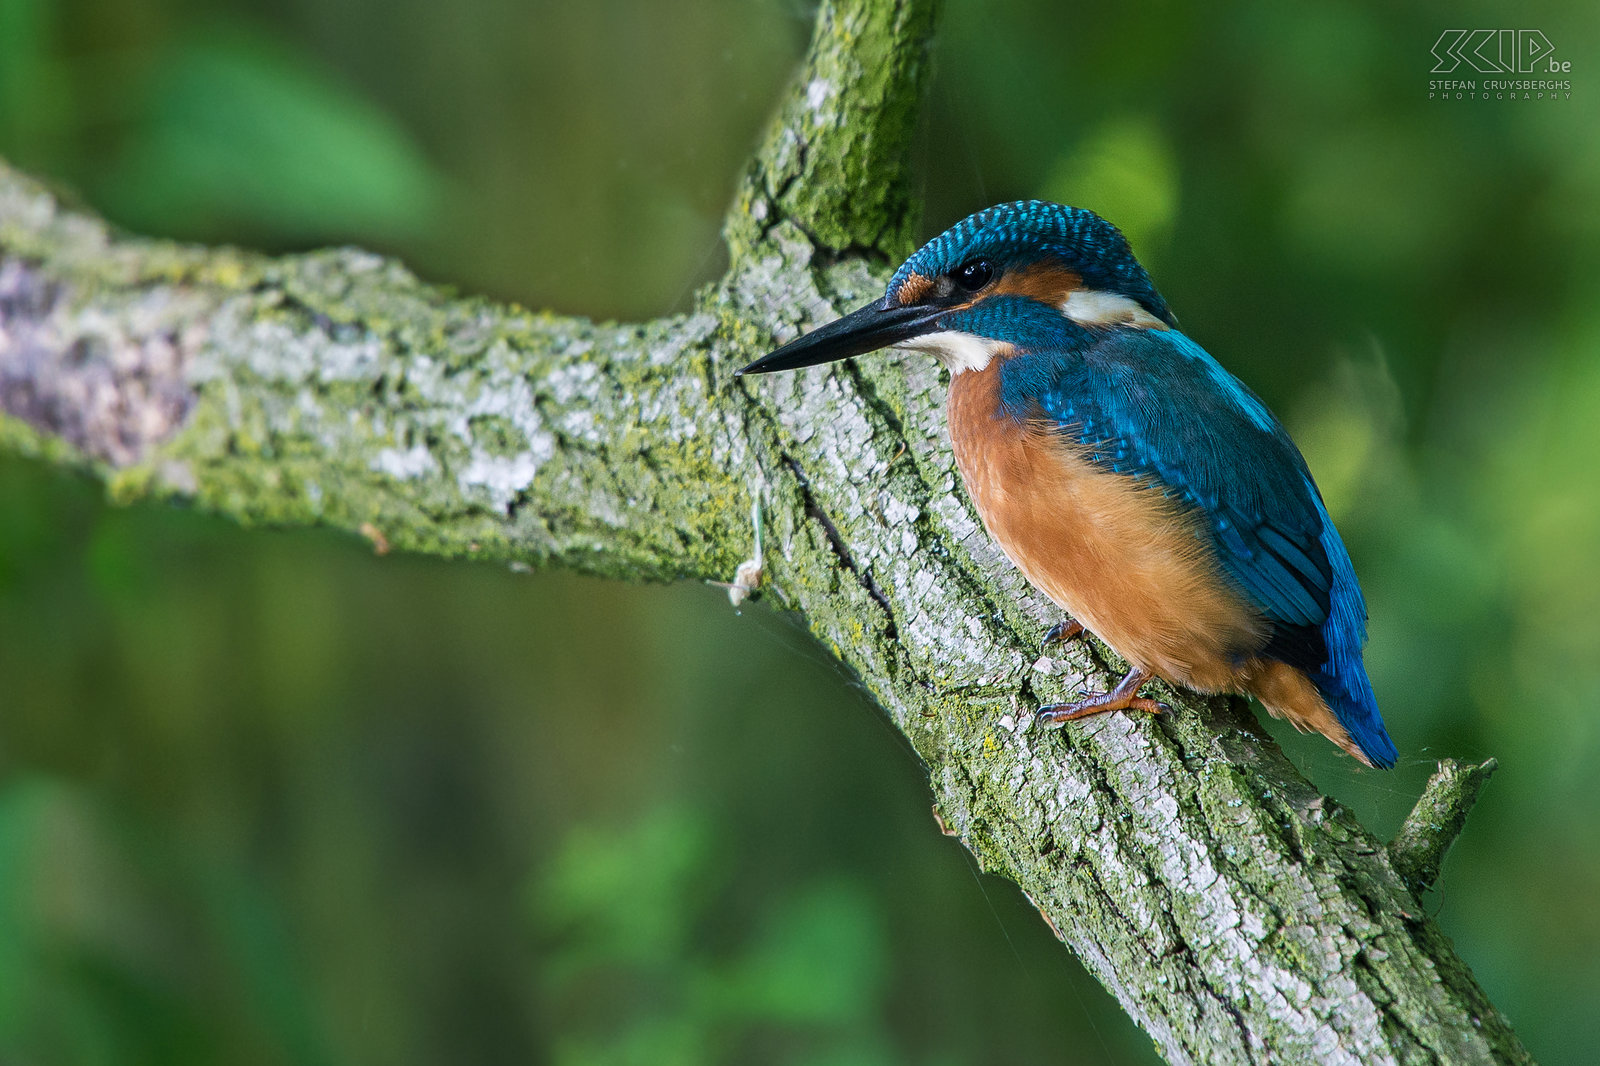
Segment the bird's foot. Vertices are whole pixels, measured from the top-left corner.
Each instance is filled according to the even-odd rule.
[[[1047,650],[1053,646],[1064,644],[1080,636],[1086,631],[1082,623],[1069,617],[1055,624],[1047,633],[1041,643],[1041,651]]]
[[[1169,711],[1170,707],[1164,703],[1137,695],[1139,688],[1153,676],[1147,672],[1134,668],[1109,692],[1089,695],[1071,703],[1047,705],[1038,710],[1035,721],[1045,728],[1058,728],[1067,722],[1102,713],[1118,710],[1138,710],[1157,714]]]

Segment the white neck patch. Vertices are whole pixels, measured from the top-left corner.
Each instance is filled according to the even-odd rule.
[[[896,345],[898,349],[918,351],[931,355],[955,375],[968,370],[982,371],[1002,349],[1009,346],[1003,342],[960,331],[938,331],[913,338]]]
[[[1116,325],[1127,325],[1135,328],[1165,330],[1170,327],[1143,308],[1138,302],[1126,296],[1099,290],[1074,289],[1059,306],[1065,316],[1081,325],[1100,328]]]

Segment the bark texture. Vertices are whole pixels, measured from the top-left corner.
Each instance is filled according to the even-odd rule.
[[[730,371],[779,342],[881,292],[890,258],[907,250],[913,225],[905,153],[925,72],[934,11],[926,0],[840,0],[822,3],[811,53],[746,175],[727,226],[734,265],[689,314],[638,324],[603,324],[454,296],[419,282],[399,264],[353,249],[279,258],[125,236],[0,163],[0,447],[89,466],[118,500],[176,496],[248,523],[335,525],[410,551],[568,567],[625,580],[732,579],[753,550],[752,503],[761,503],[767,595],[805,617],[817,638],[850,666],[927,762],[941,822],[990,870],[1014,881],[1173,1063],[1523,1063],[1531,1060],[1408,886],[1422,881],[1342,809],[1304,780],[1236,702],[1156,689],[1176,710],[1164,716],[1108,714],[1049,733],[1030,728],[1038,702],[1114,682],[1122,664],[1091,641],[1036,663],[1038,640],[1056,616],[991,546],[960,489],[943,419],[943,383],[928,360],[887,357],[746,381]]]

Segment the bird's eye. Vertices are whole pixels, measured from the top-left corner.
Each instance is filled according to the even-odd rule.
[[[977,259],[966,262],[958,267],[952,274],[953,279],[964,289],[970,292],[975,292],[984,287],[993,278],[993,268],[987,260]]]

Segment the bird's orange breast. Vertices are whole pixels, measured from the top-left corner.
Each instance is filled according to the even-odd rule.
[[[957,463],[986,528],[1027,579],[1134,665],[1195,689],[1215,691],[1239,687],[1241,670],[1266,643],[1267,623],[1225,580],[1194,516],[1157,490],[1094,466],[1076,443],[1053,426],[1017,418],[1000,407],[1001,358],[982,369],[955,374],[949,394],[949,422]]]

